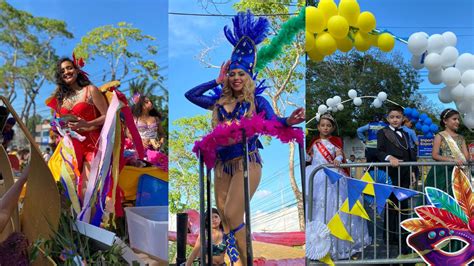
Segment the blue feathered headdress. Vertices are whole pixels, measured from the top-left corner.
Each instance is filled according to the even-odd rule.
[[[228,70],[241,69],[247,72],[251,76],[253,76],[253,69],[256,64],[256,59],[257,52],[256,46],[264,40],[267,36],[270,23],[266,18],[262,17],[255,18],[255,17],[248,9],[247,12],[240,12],[232,19],[233,23],[233,31],[227,26],[224,27],[224,33],[227,39],[234,47],[231,57],[231,63]]]

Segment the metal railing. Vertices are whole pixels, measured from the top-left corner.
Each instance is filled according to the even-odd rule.
[[[199,154],[199,162],[200,206],[200,226],[201,256],[200,261],[201,265],[212,265],[212,237],[210,228],[212,215],[211,210],[211,169],[206,169],[205,168],[202,154]],[[247,265],[253,265],[253,254],[251,232],[251,226],[249,184],[248,160],[249,156],[248,151],[248,144],[245,132],[245,129],[242,129],[243,163],[244,190],[245,212],[247,255]],[[303,194],[303,202],[305,202],[305,169],[304,146],[300,144],[298,145],[299,151],[300,170]],[[206,170],[206,178],[205,180],[204,173],[205,169]],[[207,209],[207,218],[205,214],[206,211]]]
[[[412,218],[417,217],[413,210],[414,207],[426,204],[426,197],[421,193],[416,196],[408,198],[408,209],[402,210],[400,200],[397,205],[392,207],[388,204],[384,204],[385,208],[382,216],[377,216],[377,210],[374,199],[372,205],[366,204],[364,193],[359,199],[366,210],[370,208],[374,210],[367,212],[371,220],[368,224],[368,233],[372,233],[372,239],[370,245],[367,247],[362,239],[362,250],[353,250],[352,243],[348,258],[339,259],[337,255],[333,260],[337,264],[392,264],[413,263],[424,262],[412,249],[410,258],[400,258],[402,251],[402,233],[408,235],[409,233],[399,226],[398,244],[393,247],[393,243],[389,243],[389,233],[393,234],[398,232],[390,232],[387,221],[383,226],[384,220],[388,221],[389,215],[388,209],[397,210],[398,214],[398,220],[402,222],[402,216],[401,211],[410,213],[402,215],[406,218]],[[411,183],[410,189],[424,193],[425,187],[424,177],[426,178],[431,167],[436,167],[433,169],[434,187],[439,188],[443,184],[438,184],[438,171],[443,169],[444,181],[446,187],[442,189],[447,193],[452,195],[450,183],[452,173],[449,169],[456,165],[455,163],[443,162],[401,162],[397,169],[398,174],[395,178],[393,184],[401,184],[401,178],[400,173],[401,167],[409,168],[410,178],[412,173],[419,173],[414,177],[415,182]],[[381,173],[385,174],[387,184],[389,176],[388,171],[391,167],[389,163],[382,163],[359,163],[341,164],[338,168],[349,168],[349,171],[360,168],[364,168],[362,173],[371,169],[373,174],[372,177],[376,183]],[[317,166],[310,174],[309,179],[307,221],[314,221],[313,209],[314,203],[314,186],[316,173],[326,168],[336,168],[333,164]],[[325,186],[320,188],[325,189],[324,196],[324,222],[326,225],[332,217],[327,217],[328,183],[328,178],[325,174]],[[342,206],[342,202],[339,202],[340,182],[337,182],[336,187],[337,212]],[[312,265],[325,264],[307,258],[307,265]],[[350,235],[352,230],[351,223],[352,215],[349,215],[349,226],[345,225]],[[466,164],[469,175],[471,176],[472,164]],[[380,241],[379,236],[380,231],[385,234],[384,240]],[[338,246],[341,240],[336,238],[336,250]],[[353,258],[353,252],[357,254],[358,258]],[[363,239],[365,234],[363,225],[362,232]]]

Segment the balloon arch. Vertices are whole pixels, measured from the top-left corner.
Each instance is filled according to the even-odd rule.
[[[439,91],[438,98],[443,103],[449,103],[454,102],[456,108],[462,115],[464,124],[469,130],[474,131],[474,75],[474,56],[470,53],[464,53],[460,55],[456,47],[457,41],[456,35],[451,32],[429,35],[423,32],[415,32],[406,40],[395,36],[389,32],[376,29],[376,18],[370,11],[361,12],[360,6],[356,0],[341,0],[338,5],[332,0],[320,0],[317,7],[311,6],[306,7],[306,38],[305,49],[310,59],[318,62],[337,51],[348,52],[354,48],[358,51],[363,52],[374,46],[384,52],[390,52],[393,48],[396,40],[407,44],[409,50],[412,55],[411,62],[412,66],[418,70],[425,68],[429,71],[428,80],[436,86],[442,83],[446,86]],[[340,101],[336,106],[320,105],[318,109],[318,113],[311,121],[321,114],[325,110],[336,111],[344,107]],[[363,96],[369,98],[374,98],[373,106],[378,107],[382,102],[379,96]],[[356,106],[363,97],[350,97]],[[426,132],[426,127],[421,129],[426,136],[433,132],[434,127]],[[405,115],[411,115],[411,109],[405,110]]]

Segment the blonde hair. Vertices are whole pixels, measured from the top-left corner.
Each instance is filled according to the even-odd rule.
[[[255,83],[251,76],[246,73],[247,79],[243,87],[243,92],[237,99],[238,102],[247,102],[251,105],[243,117],[251,117],[256,110],[255,105],[254,97],[255,91]],[[212,126],[215,127],[219,122],[218,115],[219,111],[218,105],[224,105],[232,103],[235,99],[233,95],[233,91],[228,79],[224,84],[221,97],[217,100],[213,108],[212,122]]]

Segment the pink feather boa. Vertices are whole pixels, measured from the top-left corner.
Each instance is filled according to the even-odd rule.
[[[200,150],[205,164],[208,169],[212,169],[215,165],[217,147],[226,146],[242,141],[242,133],[241,129],[245,129],[246,137],[249,138],[255,135],[265,135],[278,138],[283,143],[287,143],[295,141],[303,145],[304,133],[300,128],[286,127],[276,120],[266,120],[263,113],[249,118],[243,118],[239,121],[229,124],[223,123],[216,126],[212,132],[204,136],[200,141],[196,141],[192,151],[198,155]]]

